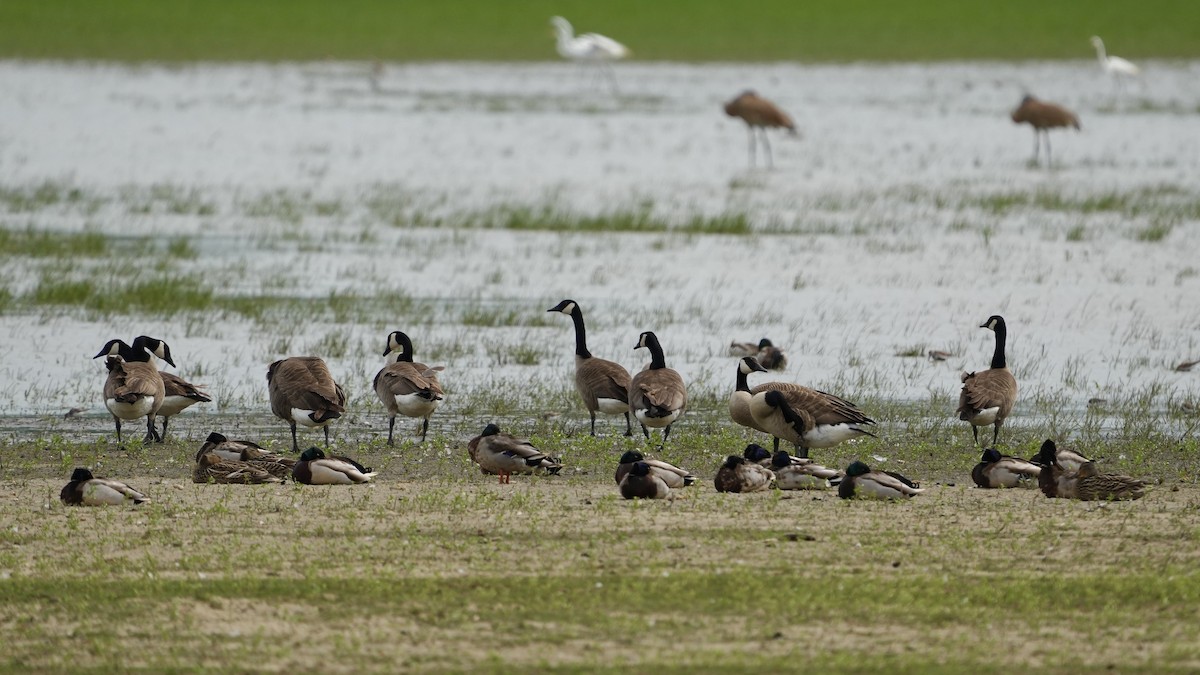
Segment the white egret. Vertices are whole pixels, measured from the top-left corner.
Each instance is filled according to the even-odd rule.
[[[572,25],[563,17],[555,16],[550,19],[555,30],[557,51],[564,58],[582,64],[595,64],[608,77],[615,93],[617,89],[616,79],[611,67],[611,62],[625,58],[632,53],[626,46],[606,36],[594,33],[574,34]]]
[[[1105,46],[1101,38],[1093,35],[1090,39],[1096,51],[1098,60],[1104,70],[1113,80],[1118,89],[1120,89],[1122,78],[1134,78],[1139,75],[1141,71],[1139,67],[1126,59],[1116,56],[1110,56],[1106,54]]]

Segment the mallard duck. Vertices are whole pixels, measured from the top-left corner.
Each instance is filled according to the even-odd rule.
[[[595,437],[595,421],[597,411],[612,415],[624,415],[626,423],[625,436],[632,436],[629,400],[630,373],[618,363],[593,356],[587,347],[586,338],[586,329],[581,308],[575,300],[565,299],[546,312],[557,312],[571,316],[574,325],[576,339],[575,362],[575,385],[590,416],[591,435]]]
[[[728,355],[740,358],[756,356],[758,353],[758,344],[751,342],[743,342],[731,341],[728,350]]]
[[[647,459],[641,452],[632,450],[624,453],[621,457],[615,473],[615,480],[619,484],[636,462],[643,462],[650,466],[652,472],[659,476],[669,488],[678,488],[693,485],[697,478],[686,470],[661,460]]]
[[[649,463],[642,461],[631,463],[629,470],[622,477],[618,484],[621,495],[626,499],[668,499],[671,495],[671,489],[662,477],[663,472],[651,467]]]
[[[468,442],[468,451],[472,459],[486,471],[499,475],[499,483],[504,484],[510,483],[510,477],[512,473],[527,474],[533,473],[535,469],[542,469],[551,474],[558,474],[562,467],[559,461],[540,452],[526,439],[518,438],[502,432],[496,424],[488,423],[480,435]]]
[[[989,448],[984,451],[980,462],[973,469],[971,474],[974,481],[980,488],[993,488],[1032,487],[1033,483],[1031,479],[1039,477],[1042,469],[1038,465],[1022,459],[1002,454],[993,448]]]
[[[388,337],[384,356],[389,362],[376,375],[373,382],[373,388],[377,396],[388,412],[389,426],[388,445],[392,447],[395,420],[398,413],[413,418],[421,418],[422,443],[426,440],[429,418],[444,400],[444,394],[437,376],[438,372],[444,370],[443,366],[430,367],[413,361],[413,349],[411,340],[404,332],[394,331]]]
[[[273,474],[265,469],[242,461],[223,459],[221,455],[211,452],[205,452],[198,455],[193,474],[193,482],[200,484],[212,483],[231,484],[283,484],[286,480]]]
[[[908,498],[923,492],[916,483],[894,472],[872,470],[869,466],[860,461],[855,461],[848,466],[839,487],[838,494],[842,499],[861,498],[892,499]]]
[[[993,315],[979,327],[991,330],[995,333],[995,348],[989,370],[961,374],[962,386],[957,414],[960,420],[967,421],[971,426],[976,446],[978,442],[978,429],[982,426],[992,425],[994,429],[992,447],[996,445],[999,429],[1012,410],[1016,400],[1018,391],[1017,382],[1007,367],[1005,351],[1006,339],[1006,322],[1000,315]]]
[[[763,338],[758,345],[758,350],[756,356],[758,361],[768,370],[782,370],[786,368],[787,362],[787,358],[782,350],[774,346],[769,339]]]
[[[301,454],[300,459],[292,469],[292,476],[298,482],[310,485],[327,485],[367,483],[377,474],[365,469],[358,463],[343,457],[327,457],[320,448],[310,447]]]
[[[732,455],[727,457],[725,461],[718,470],[714,480],[715,489],[719,492],[731,492],[735,493],[765,491],[769,489],[775,477],[772,471],[739,456]]]
[[[1146,482],[1132,477],[1116,474],[1110,474],[1100,473],[1094,462],[1086,462],[1080,468],[1076,476],[1076,484],[1078,499],[1085,501],[1110,500],[1135,500],[1141,498],[1145,493]]]
[[[88,468],[75,468],[69,483],[64,486],[60,493],[60,498],[66,505],[81,506],[123,505],[128,503],[141,504],[151,501],[143,493],[120,481],[94,477]]]
[[[776,488],[782,490],[815,489],[829,488],[831,484],[839,483],[842,476],[842,472],[822,466],[811,461],[807,461],[794,457],[785,451],[780,451],[772,457],[771,467],[776,479]],[[798,462],[793,460],[803,460]]]
[[[754,443],[749,443],[743,451],[743,457],[748,460],[766,468],[771,468],[773,461],[773,456],[771,452],[759,445]]]
[[[203,454],[212,453],[227,461],[243,462],[262,469],[281,479],[288,479],[297,460],[268,451],[253,442],[242,440],[230,440],[220,433],[212,431],[196,455],[197,463]]]
[[[1064,470],[1068,472],[1077,472],[1083,464],[1092,461],[1082,455],[1072,450],[1065,448],[1058,448],[1052,439],[1046,439],[1041,446],[1038,453],[1029,459],[1029,462],[1044,467],[1057,464]]]

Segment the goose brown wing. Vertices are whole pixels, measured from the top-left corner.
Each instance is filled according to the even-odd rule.
[[[993,407],[1004,407],[1011,404],[1012,399],[1015,398],[1016,381],[1007,369],[990,369],[969,374],[964,377],[960,400],[959,413],[965,413],[982,410]]]
[[[665,410],[678,410],[686,405],[686,389],[680,376],[672,369],[660,369],[651,371],[644,371],[638,374],[645,376],[637,378],[634,388],[639,389],[645,401],[652,407],[656,407]]]
[[[582,359],[578,362],[576,373],[577,383],[588,390],[594,393],[597,398],[615,399],[628,403],[628,392],[630,381],[629,373],[625,368],[614,362],[593,357],[586,359]]]

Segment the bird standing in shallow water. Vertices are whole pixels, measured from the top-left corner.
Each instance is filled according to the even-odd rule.
[[[773,160],[766,130],[773,128],[786,129],[792,137],[799,135],[791,118],[774,104],[766,99],[759,96],[752,90],[746,90],[737,97],[724,105],[724,111],[728,116],[742,119],[747,125],[749,133],[750,167],[755,167],[757,141],[756,130],[761,138],[766,155],[768,168],[773,168]]]
[[[570,23],[564,17],[557,16],[550,18],[556,34],[556,49],[563,58],[582,64],[592,64],[599,68],[601,73],[607,77],[614,93],[619,93],[611,62],[626,58],[631,52],[626,46],[606,36],[595,33],[584,33],[576,36]]]
[[[1140,68],[1131,62],[1121,57],[1107,55],[1103,40],[1098,36],[1092,36],[1090,40],[1096,52],[1097,58],[1104,72],[1113,79],[1115,87],[1120,91],[1123,79],[1137,77],[1141,72]]]
[[[1047,167],[1052,164],[1049,130],[1055,128],[1065,128],[1072,127],[1079,131],[1080,126],[1077,116],[1065,108],[1056,104],[1041,101],[1027,94],[1022,100],[1020,105],[1012,112],[1011,117],[1014,123],[1028,123],[1033,127],[1035,135],[1035,150],[1031,163],[1037,163],[1042,138],[1044,137],[1047,154]]]

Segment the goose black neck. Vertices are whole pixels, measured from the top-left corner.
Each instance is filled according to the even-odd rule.
[[[649,335],[645,345],[651,354],[651,361],[649,369],[654,370],[666,368],[664,354],[660,344],[656,336]]]
[[[135,339],[132,346],[121,343],[119,348],[121,358],[127,362],[149,362],[151,357],[149,348],[144,339],[140,337]]]
[[[1001,369],[1006,367],[1005,351],[1006,341],[1006,327],[1004,323],[1000,322],[994,327],[995,337],[995,349],[991,364],[991,368],[996,369]]]
[[[743,372],[740,362],[736,372],[737,375],[735,391],[749,391],[747,374]]]
[[[576,355],[581,358],[591,358],[591,354],[586,345],[586,330],[582,312],[577,305],[570,314],[574,324],[576,336]]]
[[[404,362],[413,363],[413,347],[410,339],[405,334],[400,340],[401,351],[397,358],[397,362]]]

